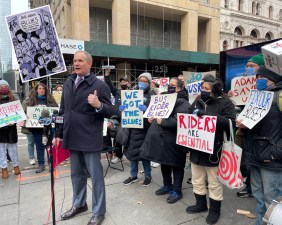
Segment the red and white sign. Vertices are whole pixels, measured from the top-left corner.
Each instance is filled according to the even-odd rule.
[[[204,152],[211,154],[213,154],[214,147],[214,143],[217,117],[215,116],[207,116],[199,117],[195,115],[191,114],[187,114],[177,113],[177,136],[176,143],[183,146]]]
[[[242,76],[233,78],[231,82],[231,89],[233,93],[233,96],[229,98],[236,104],[234,105],[246,105],[248,98],[251,89],[256,89],[256,77],[255,75],[253,76]]]
[[[265,64],[265,66],[270,70],[281,75],[282,77],[282,40],[280,40],[264,46],[261,49],[264,58]]]

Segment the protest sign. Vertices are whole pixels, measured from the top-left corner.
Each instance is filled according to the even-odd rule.
[[[39,122],[39,118],[41,117],[41,115],[42,110],[48,110],[50,113],[50,115],[53,115],[53,111],[55,110],[59,110],[59,107],[49,107],[40,106],[36,107],[27,107],[27,114],[26,127],[29,128],[43,128],[43,124],[42,126]]]
[[[206,74],[210,74],[214,76],[216,76],[216,71],[200,72],[194,72],[186,71],[182,71],[184,78],[185,85],[195,82],[199,81],[203,81],[202,80]]]
[[[192,104],[195,100],[197,96],[201,93],[201,89],[202,81],[198,81],[188,84],[186,88],[188,92],[189,98],[189,103]]]
[[[243,110],[238,116],[238,119],[243,119],[241,123],[250,129],[251,129],[262,119],[266,116],[269,111],[272,104],[274,93],[274,92],[265,91],[251,90],[249,97],[248,96],[248,101]]]
[[[208,116],[198,117],[192,114],[187,114],[177,113],[177,134],[176,143],[183,146],[204,152],[206,153],[213,154],[214,143],[217,117],[215,116]]]
[[[55,100],[58,105],[59,106],[60,106],[62,95],[62,91],[53,91],[52,94]]]
[[[103,129],[103,136],[107,136],[107,131],[108,119],[106,118],[104,118]]]
[[[159,85],[158,92],[159,93],[167,92],[169,83],[169,77],[163,77],[165,78],[154,79],[151,81],[157,83]]]
[[[143,128],[143,111],[139,110],[139,105],[143,105],[143,91],[141,90],[122,90],[121,93],[121,100],[122,104],[121,105],[125,106],[125,110],[122,113],[122,115],[121,124],[123,128]]]
[[[233,93],[233,96],[229,98],[236,104],[234,105],[246,105],[248,98],[251,89],[256,89],[256,77],[255,75],[253,76],[242,76],[233,78],[231,82],[231,89]]]
[[[170,94],[156,95],[151,96],[150,104],[149,105],[143,117],[146,118],[154,117],[155,118],[168,118],[173,110],[174,106],[176,101],[177,95],[175,92],[174,94]]]
[[[36,8],[22,13],[6,16],[6,20],[10,34],[11,39],[17,59],[19,64],[20,74],[22,82],[25,82],[36,79],[57,74],[66,71],[65,63],[61,51],[51,12],[49,6],[44,6],[42,7]]]
[[[21,104],[19,100],[18,100],[16,101],[15,101],[3,104],[0,104],[0,127],[3,127],[8,125],[11,124],[26,120],[26,116],[24,112]]]
[[[278,40],[278,41],[262,46],[261,50],[263,54],[264,59],[266,68],[282,76],[282,40]]]

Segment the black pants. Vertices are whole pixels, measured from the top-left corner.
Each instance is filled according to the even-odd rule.
[[[161,171],[162,173],[164,186],[173,186],[173,190],[179,193],[181,193],[183,179],[184,177],[184,168],[181,168],[173,166],[161,164]],[[173,184],[172,181],[172,172],[173,174]]]

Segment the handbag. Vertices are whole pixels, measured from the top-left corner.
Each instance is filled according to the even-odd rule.
[[[221,156],[218,168],[216,175],[219,181],[226,186],[231,189],[241,188],[243,185],[243,179],[242,175],[240,171],[240,167],[242,152],[242,148],[241,148],[237,145],[234,142],[234,134],[231,120],[229,119],[230,136],[230,140],[227,140],[227,136],[225,131],[224,134],[224,141],[223,143]]]
[[[129,133],[129,129],[127,128],[122,128],[120,125],[117,130],[116,138],[115,139],[118,144],[119,142],[119,144],[124,146],[127,145],[128,141]]]

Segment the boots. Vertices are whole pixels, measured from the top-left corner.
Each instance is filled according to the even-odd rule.
[[[21,174],[21,172],[18,166],[17,166],[15,167],[14,168],[14,174],[17,175]]]
[[[195,193],[194,193],[196,200],[196,205],[190,206],[189,205],[186,209],[186,212],[189,214],[193,214],[201,212],[206,212],[208,208],[207,209],[207,204],[206,195],[199,195]]]
[[[208,215],[206,219],[207,224],[215,224],[218,220],[220,216],[221,205],[221,201],[217,201],[210,198],[210,206]]]
[[[5,169],[2,169],[2,179],[8,179],[9,175],[8,173],[8,169],[7,168],[3,168]]]

